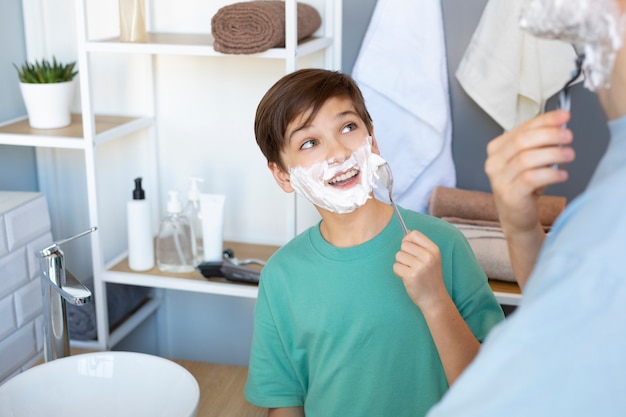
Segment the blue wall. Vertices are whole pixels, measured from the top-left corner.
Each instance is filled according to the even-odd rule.
[[[20,93],[17,75],[13,64],[19,65],[26,60],[26,55],[21,0],[1,0],[0,5],[0,36],[3,40],[0,44],[0,123],[9,120],[26,115],[26,111]],[[0,190],[21,191],[38,191],[37,173],[35,152],[33,148],[29,147],[0,145]]]

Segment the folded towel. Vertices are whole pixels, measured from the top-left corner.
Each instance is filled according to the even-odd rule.
[[[494,226],[499,225],[499,218],[492,193],[445,187],[436,187],[430,197],[429,202],[429,213],[434,216],[444,218],[453,218],[451,222]],[[551,226],[566,205],[566,198],[559,196],[544,196],[538,198],[540,223],[545,227]]]
[[[492,279],[511,282],[516,282],[512,267],[510,261],[507,244],[501,227],[474,226],[465,224],[457,224],[453,223],[464,235],[467,239],[481,267],[489,279]]]
[[[107,283],[107,296],[108,316],[109,326],[111,330],[146,301],[150,296],[150,288],[146,287]],[[92,302],[79,306],[68,303],[66,307],[69,333],[72,340],[93,340],[97,338],[97,324],[95,308],[95,298]],[[94,293],[94,287],[92,282],[88,282],[84,284]]]
[[[93,340],[97,338],[97,323],[96,319],[95,306],[93,302],[88,304],[77,306],[69,303],[66,308],[68,328],[71,340]]]
[[[214,49],[219,52],[230,54],[251,54],[265,51],[272,48],[285,46],[285,1],[249,1],[228,5],[219,9],[212,19],[211,24],[211,29],[214,40]],[[301,40],[313,34],[321,25],[321,18],[316,9],[309,5],[297,2],[297,39]]]
[[[500,222],[498,221],[487,220],[475,219],[471,219],[458,217],[448,216],[442,216],[441,218],[446,221],[455,224],[461,224],[478,226],[489,227],[500,227]]]

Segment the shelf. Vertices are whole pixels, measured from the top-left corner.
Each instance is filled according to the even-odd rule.
[[[219,277],[213,278],[205,278],[199,271],[177,274],[161,272],[156,266],[150,270],[143,272],[133,271],[129,268],[127,258],[123,255],[112,262],[103,275],[103,280],[107,282],[167,289],[225,295],[248,298],[256,298],[258,293],[258,286],[250,284],[232,282]],[[267,260],[278,248],[277,246],[249,244],[236,242],[224,242],[224,248],[231,248],[239,259],[252,258]]]
[[[88,52],[107,52],[141,54],[161,54],[207,56],[242,56],[258,58],[272,58],[285,59],[288,51],[284,48],[273,48],[261,53],[240,55],[226,54],[215,51],[213,47],[213,36],[206,34],[153,33],[148,33],[146,43],[121,42],[118,37],[104,39],[85,43]],[[297,47],[296,54],[301,57],[324,49],[332,45],[332,39],[325,37],[310,37],[300,42]]]
[[[129,266],[125,253],[112,262],[104,274],[104,280],[108,282],[124,284],[146,286],[158,288],[226,295],[249,298],[256,298],[258,293],[258,287],[255,285],[235,283],[221,278],[205,278],[197,271],[181,274],[163,273],[155,266],[151,270],[143,272],[132,271]],[[279,246],[250,244],[235,242],[224,242],[224,248],[231,248],[239,259],[250,258],[255,258],[266,260],[277,250]],[[489,285],[500,304],[518,306],[522,298],[521,291],[517,283],[493,280],[489,280]]]
[[[87,184],[87,199],[90,223],[108,230],[118,227],[121,220],[115,211],[109,217],[108,208],[122,203],[107,199],[105,208],[101,194],[99,176],[105,175],[109,167],[99,167],[97,158],[106,152],[96,152],[96,146],[146,128],[148,139],[139,141],[129,151],[140,152],[147,165],[149,180],[159,191],[163,186],[159,180],[159,143],[168,140],[159,128],[169,116],[159,112],[160,67],[169,64],[153,58],[158,55],[243,59],[273,59],[284,60],[285,74],[298,69],[298,59],[308,55],[321,53],[325,69],[334,70],[339,69],[341,58],[341,24],[342,0],[318,0],[317,6],[323,9],[323,26],[317,35],[297,42],[297,1],[285,0],[285,47],[271,49],[255,54],[223,54],[214,49],[214,39],[210,33],[174,33],[157,31],[147,33],[147,43],[122,42],[118,36],[88,39],[90,33],[116,35],[106,23],[109,3],[92,0],[75,0],[78,58],[82,119],[76,114],[70,127],[51,131],[39,131],[30,129],[26,120],[14,121],[0,127],[0,143],[39,147],[83,149]],[[108,327],[106,301],[106,283],[152,287],[159,297],[166,290],[177,290],[255,299],[258,293],[258,286],[227,281],[222,278],[204,278],[198,270],[188,274],[164,274],[156,268],[145,272],[131,271],[124,253],[105,266],[103,254],[110,245],[101,234],[93,234],[91,252],[96,293],[97,345],[100,349],[112,348],[148,317],[155,315],[158,323],[162,309],[160,299],[144,306],[113,331]],[[143,55],[140,65],[132,65],[120,72],[141,76],[149,92],[127,92],[139,95],[151,105],[147,113],[161,117],[134,117],[93,116],[94,93],[101,90],[92,88],[97,83],[105,83],[106,79],[92,75],[93,67],[106,71],[108,54],[135,56]],[[232,247],[239,259],[250,258],[266,259],[279,247],[225,242],[224,248]],[[286,223],[295,225],[295,204],[288,203]],[[178,17],[172,14],[169,26],[189,30]],[[117,181],[124,174],[117,172],[105,182]],[[151,13],[146,22],[147,28],[155,28]],[[46,21],[32,22],[34,28],[46,27]],[[120,95],[121,91],[104,91],[105,95]],[[106,210],[107,216],[99,215]],[[150,1],[150,8],[156,5]]]
[[[162,301],[160,297],[153,297],[142,305],[120,324],[110,333],[110,343],[113,347],[128,335],[140,324],[157,311],[160,306]]]
[[[136,310],[132,312],[129,316],[122,321],[120,325],[110,332],[110,342],[111,346],[114,346],[127,336],[140,324],[157,311],[161,304],[161,299],[158,297],[151,297]],[[71,347],[82,349],[99,349],[98,340],[75,340],[71,339],[70,342]]]
[[[82,116],[78,114],[72,114],[71,124],[66,127],[54,129],[35,129],[30,127],[27,117],[0,125],[0,144],[9,145],[42,147],[74,149],[86,149],[89,145],[83,138]],[[95,142],[99,144],[119,137],[150,125],[153,121],[148,118],[140,118],[117,116],[96,116],[96,133]]]
[[[522,298],[521,290],[517,283],[513,282],[500,281],[496,280],[489,280],[489,284],[497,300],[500,304],[505,305],[518,306]]]

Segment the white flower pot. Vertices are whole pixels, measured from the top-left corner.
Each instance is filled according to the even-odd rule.
[[[20,83],[20,86],[23,98],[28,114],[29,124],[32,128],[47,129],[58,128],[68,126],[71,122],[71,108],[74,92],[74,80],[65,82],[37,84],[25,83]]]

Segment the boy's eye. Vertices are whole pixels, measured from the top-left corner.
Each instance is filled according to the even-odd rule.
[[[342,129],[342,133],[345,133],[350,132],[356,129],[357,127],[358,126],[354,123],[347,123]]]
[[[313,139],[309,139],[307,140],[301,144],[300,148],[301,150],[308,149],[316,145],[317,141]]]

